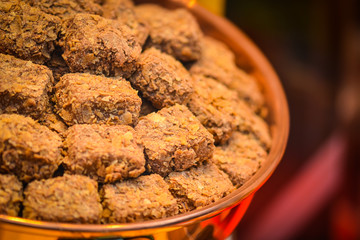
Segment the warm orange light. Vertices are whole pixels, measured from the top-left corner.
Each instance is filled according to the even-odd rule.
[[[187,1],[187,5],[189,8],[193,7],[196,2],[196,0],[189,0]]]
[[[179,2],[180,2],[187,6],[189,8],[190,8],[194,6],[196,2],[196,0],[173,0]]]

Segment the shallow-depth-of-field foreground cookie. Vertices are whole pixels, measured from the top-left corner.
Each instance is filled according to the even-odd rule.
[[[230,136],[232,131],[234,130],[238,123],[238,117],[236,109],[238,105],[239,100],[236,92],[227,88],[227,87],[211,78],[208,78],[202,75],[193,75],[194,83],[194,91],[187,105],[189,108],[199,120],[208,130],[214,136],[215,142],[221,144],[225,143]]]
[[[33,117],[33,118],[38,119],[50,106],[48,95],[52,88],[53,80],[52,72],[45,66],[35,64],[29,61],[22,60],[9,55],[0,54],[0,113],[17,113]]]
[[[146,50],[141,54],[137,63],[137,69],[133,76],[129,79],[135,87],[142,92],[143,96],[150,101],[156,108],[160,108],[173,105],[177,103],[182,104],[187,102],[193,90],[192,80],[188,72],[183,65],[171,56],[160,51],[154,48],[151,48]]]
[[[162,109],[156,113],[152,113],[141,118],[135,128],[136,131],[144,146],[144,152],[147,159],[147,167],[150,172],[157,173],[164,176],[173,171],[182,171],[203,161],[211,158],[214,150],[214,142],[213,137],[199,121],[189,110],[186,106],[176,104],[171,107]]]
[[[11,54],[25,60],[30,60],[37,63],[43,63],[50,58],[50,54],[54,49],[54,44],[61,26],[61,22],[59,18],[45,13],[39,9],[31,6],[19,0],[13,1],[4,0],[0,2],[0,52]]]
[[[184,212],[209,205],[225,196],[234,190],[235,188],[226,174],[218,169],[216,165],[205,161],[202,165],[188,169],[188,170],[180,172],[171,172],[165,180],[169,185],[169,190],[178,200],[179,208],[180,212]]]
[[[100,123],[123,124],[133,124],[137,119],[139,115],[141,104],[141,100],[136,91],[131,87],[129,82],[121,78],[110,78],[84,73],[74,73],[70,74],[66,74],[60,78],[60,80],[55,87],[56,89],[55,95],[56,107],[58,113],[68,125],[80,123]]]
[[[0,172],[13,173],[21,180],[27,182],[34,179],[50,178],[58,167],[61,161],[61,151],[62,141],[60,136],[46,127],[41,125],[30,118],[15,114],[2,114],[0,117],[0,157]]]
[[[200,59],[191,66],[190,72],[194,74],[200,74],[217,80],[230,88],[238,92],[239,97],[249,103],[250,107],[256,111],[260,110],[264,103],[264,97],[255,78],[254,78],[241,69],[236,66],[234,53],[223,43],[211,37],[204,37],[202,41],[202,51]]]
[[[72,173],[80,174],[90,176],[91,178],[101,182],[112,182],[128,178],[135,178],[145,171],[145,160],[143,152],[143,148],[138,142],[136,133],[132,127],[125,125],[114,125],[110,126],[106,125],[90,124],[78,124],[69,128],[66,134],[67,136],[63,146],[67,149],[67,155],[63,161],[66,166],[66,170]]]
[[[106,19],[97,15],[78,13],[68,21],[65,21],[64,28],[64,33],[61,37],[60,44],[64,52],[62,56],[72,72],[90,72],[96,74],[103,74],[107,76],[121,76],[126,78],[130,77],[135,69],[135,63],[141,52],[141,47],[139,43],[128,26],[122,24],[118,21],[110,19]]]
[[[170,216],[176,215],[178,212],[177,202],[168,190],[168,186],[161,176],[154,174],[141,176],[139,178],[125,181],[114,184],[108,184],[104,185],[102,191],[101,189],[103,200],[103,221],[106,223],[110,223],[137,222],[147,220],[163,218]]]
[[[30,219],[51,221],[58,222],[87,223],[99,223],[101,218],[102,208],[98,191],[98,186],[97,182],[85,176],[75,175],[65,175],[63,176],[49,179],[30,182],[24,190],[24,194],[25,198],[23,204],[24,205],[23,216]]]
[[[193,61],[199,59],[201,50],[200,40],[202,39],[203,35],[195,18],[188,10],[182,8],[173,10],[166,9],[154,4],[143,4],[135,7],[135,11],[140,19],[142,19],[149,24],[150,30],[150,38],[149,45],[157,48],[173,56],[177,59],[183,61]]]
[[[0,214],[3,214],[11,216],[18,216],[18,215],[20,208],[20,203],[22,202],[23,198],[23,189],[22,184],[14,175],[0,174]]]
[[[232,182],[236,187],[240,187],[242,185],[260,168],[262,163],[266,160],[267,154],[265,150],[260,146],[259,142],[255,140],[252,136],[247,134],[243,134],[239,132],[234,132],[226,145],[216,147],[213,158],[211,161],[216,164],[219,168],[227,174]]]

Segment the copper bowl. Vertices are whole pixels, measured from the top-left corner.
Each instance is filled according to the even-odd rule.
[[[155,1],[168,8],[187,7],[198,20],[205,34],[221,40],[229,46],[236,55],[238,65],[246,69],[249,73],[257,78],[263,89],[269,112],[268,121],[273,139],[273,143],[266,161],[256,174],[242,186],[229,195],[210,205],[190,212],[167,218],[136,223],[102,225],[98,224],[77,224],[57,223],[41,221],[35,221],[22,218],[0,215],[0,239],[37,239],[41,240],[90,238],[113,239],[131,238],[158,239],[207,239],[211,236],[222,240],[230,235],[239,222],[250,203],[254,194],[267,180],[275,170],[281,159],[286,146],[289,130],[289,115],[287,101],[281,84],[277,75],[267,59],[257,47],[241,30],[225,19],[213,14],[196,4],[186,5],[182,1],[170,0]]]

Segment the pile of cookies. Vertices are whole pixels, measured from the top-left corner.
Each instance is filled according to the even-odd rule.
[[[136,5],[130,0],[0,0],[0,214],[47,221],[81,223],[117,223],[136,222],[172,216],[206,206],[218,200],[244,184],[261,166],[271,146],[271,138],[268,124],[264,121],[266,105],[261,89],[255,78],[236,66],[234,55],[227,46],[215,39],[204,35],[193,15],[185,8],[170,10],[154,4]]]

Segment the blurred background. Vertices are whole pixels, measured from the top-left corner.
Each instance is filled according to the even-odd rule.
[[[225,16],[247,34],[263,52],[270,61],[281,79],[288,99],[291,119],[290,135],[286,152],[281,163],[267,183],[256,193],[254,199],[235,232],[235,239],[360,239],[360,57],[360,1],[352,0],[331,0],[275,1],[255,0],[251,1],[219,0],[217,1],[199,1],[199,3],[216,13]]]

